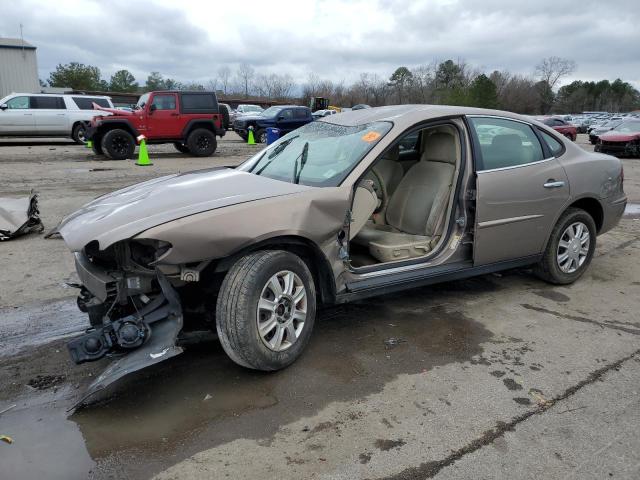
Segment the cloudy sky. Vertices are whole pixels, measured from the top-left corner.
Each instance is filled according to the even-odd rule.
[[[242,61],[252,64],[258,73],[289,73],[301,84],[313,70],[321,77],[350,82],[366,71],[386,77],[398,66],[415,66],[449,58],[464,60],[487,71],[506,69],[514,73],[531,74],[536,63],[542,58],[555,55],[573,59],[578,65],[573,77],[588,80],[620,77],[640,88],[640,0],[617,0],[613,2],[597,0],[367,0],[227,1],[111,0],[107,1],[41,0],[1,0],[0,36],[18,37],[22,23],[25,39],[37,46],[40,77],[45,80],[58,63],[78,62],[98,66],[107,80],[115,70],[127,68],[142,84],[151,70],[184,82],[195,81],[204,83],[216,77],[219,66],[228,65],[233,71]]]

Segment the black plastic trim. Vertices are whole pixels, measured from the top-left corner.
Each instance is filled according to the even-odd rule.
[[[346,293],[339,294],[336,298],[336,303],[345,303],[373,296],[381,295],[412,288],[443,282],[462,279],[470,277],[533,264],[537,262],[542,258],[542,254],[530,256],[479,266],[473,266],[472,261],[462,262],[425,268],[416,270],[404,271],[372,278],[346,283]]]

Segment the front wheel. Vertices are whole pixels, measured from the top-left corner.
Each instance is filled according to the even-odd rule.
[[[560,218],[553,229],[542,259],[536,266],[534,270],[537,276],[550,283],[560,285],[573,283],[582,275],[590,263],[594,253],[596,244],[596,227],[593,218],[583,210],[570,207]]]
[[[124,129],[113,129],[104,134],[101,143],[102,150],[107,157],[113,160],[123,160],[133,158],[135,147],[135,141],[132,135]]]
[[[257,142],[265,144],[267,143],[267,134],[265,129],[260,129],[257,131],[256,140]]]
[[[244,367],[267,371],[282,369],[292,363],[299,357],[309,341],[315,320],[316,296],[313,278],[305,262],[298,256],[286,251],[273,250],[255,252],[239,259],[228,272],[219,291],[216,312],[216,323],[218,335],[224,350],[234,362]]]
[[[216,138],[213,132],[204,128],[198,128],[189,134],[186,143],[190,153],[195,156],[200,157],[213,155],[217,147],[217,143]]]

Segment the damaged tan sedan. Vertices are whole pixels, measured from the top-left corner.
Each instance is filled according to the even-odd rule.
[[[260,370],[278,370],[298,359],[310,339],[318,307],[413,287],[528,265],[546,282],[568,284],[582,276],[593,255],[597,236],[617,225],[626,205],[621,161],[611,156],[585,152],[544,125],[507,112],[455,107],[419,105],[382,107],[334,115],[295,130],[234,169],[219,168],[165,176],[102,196],[63,220],[58,229],[75,256],[81,289],[77,305],[88,314],[91,328],[68,344],[71,357],[78,363],[99,359],[110,353],[123,354],[90,386],[89,395],[131,372],[179,354],[182,331],[214,329],[227,355],[239,365]]]

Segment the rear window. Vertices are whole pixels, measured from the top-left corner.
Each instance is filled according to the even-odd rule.
[[[31,109],[66,109],[63,99],[60,97],[43,97],[35,96],[31,98]]]
[[[104,98],[88,97],[72,97],[73,101],[80,109],[85,110],[93,110],[93,103],[95,103],[101,107],[110,108],[108,100]]]
[[[192,94],[181,94],[182,106],[182,111],[189,113],[218,113],[218,106],[216,98],[213,94],[201,94],[196,93]]]
[[[304,109],[298,109],[294,110],[294,118],[307,118],[307,111]]]

